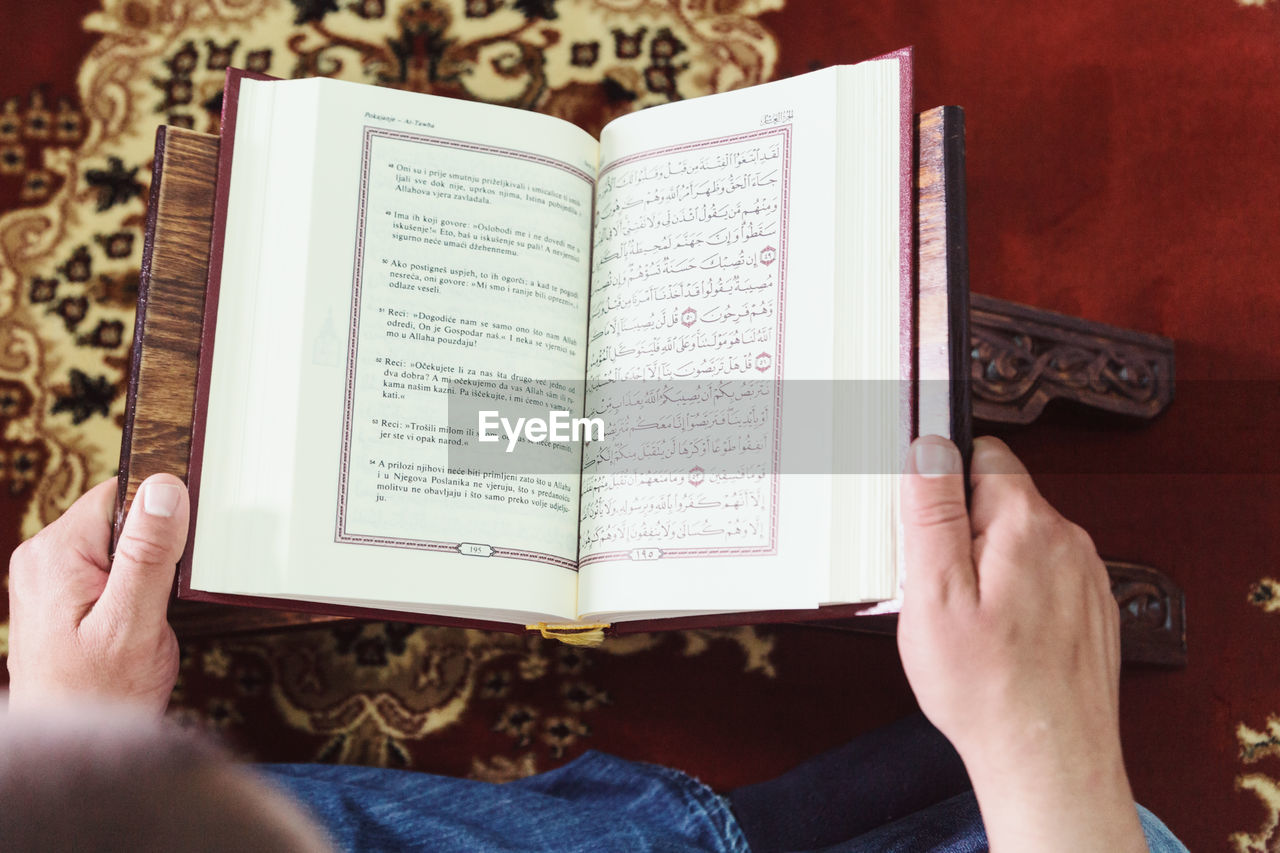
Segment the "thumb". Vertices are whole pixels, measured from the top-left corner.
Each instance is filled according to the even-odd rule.
[[[95,610],[102,608],[106,616],[121,625],[140,624],[145,627],[165,623],[176,564],[184,548],[187,535],[189,506],[186,487],[178,478],[168,474],[158,474],[150,477],[141,484],[133,501],[118,542],[106,586]]]
[[[911,448],[902,499],[906,562],[904,603],[914,597],[945,601],[954,595],[976,596],[977,584],[972,555],[972,532],[965,501],[962,459],[954,444],[938,436],[925,436],[916,440]]]

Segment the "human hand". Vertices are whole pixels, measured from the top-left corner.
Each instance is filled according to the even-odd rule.
[[[1147,850],[1123,764],[1118,722],[1119,616],[1105,568],[1086,532],[1062,518],[1039,494],[1025,468],[1003,443],[986,437],[975,441],[972,465],[972,510],[966,511],[960,456],[951,443],[932,435],[916,441],[903,491],[907,570],[897,639],[907,676],[925,714],[953,743],[970,773],[993,850]]]
[[[164,710],[178,674],[178,645],[165,616],[176,564],[186,541],[189,507],[186,487],[174,476],[163,474],[150,477],[139,487],[111,562],[107,558],[117,481],[103,482],[82,496],[60,518],[20,546],[11,557],[9,571],[10,629],[9,640],[10,708],[36,708],[75,699],[79,693],[141,705],[159,714]]]

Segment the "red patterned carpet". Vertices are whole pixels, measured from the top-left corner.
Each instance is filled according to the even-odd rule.
[[[916,45],[917,106],[958,103],[967,108],[971,269],[975,291],[1170,336],[1178,343],[1179,399],[1159,422],[1139,429],[1060,417],[1010,436],[1055,504],[1093,533],[1103,554],[1158,566],[1188,590],[1190,663],[1185,671],[1126,671],[1123,734],[1137,794],[1195,850],[1280,851],[1280,549],[1280,289],[1280,2],[1232,0],[986,4],[732,0],[637,3],[620,0],[0,0],[0,515],[0,550],[7,552],[91,485],[115,473],[153,128],[161,121],[214,130],[221,70],[230,62],[282,76],[322,74],[538,108],[595,128],[617,113]],[[250,758],[378,763],[501,779],[546,769],[590,747],[676,765],[722,787],[764,777],[913,707],[891,641],[802,630],[749,629],[628,638],[588,652],[524,638],[376,624],[187,645],[174,713],[218,730]]]

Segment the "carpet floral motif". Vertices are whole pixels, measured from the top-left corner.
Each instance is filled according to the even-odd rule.
[[[80,65],[75,94],[0,91],[0,490],[26,538],[54,519],[89,486],[116,473],[155,127],[162,123],[218,133],[223,70],[234,65],[284,78],[320,75],[538,110],[571,120],[594,132],[616,115],[648,106],[762,82],[774,75],[778,44],[757,18],[782,7],[783,0],[106,0],[83,23],[98,40]],[[591,677],[591,661],[678,648],[677,654],[698,655],[720,643],[742,648],[744,670],[771,675],[771,639],[752,630],[627,638],[586,653],[531,638],[379,623],[185,645],[176,705],[189,720],[233,732],[260,710],[274,715],[299,737],[293,757],[399,766],[413,763],[406,745],[474,717],[489,734],[488,752],[473,753],[470,773],[477,778],[513,778],[541,769],[590,735],[592,716],[611,701],[610,692]],[[0,622],[0,655],[4,654],[8,623]]]
[[[1256,833],[1234,832],[1230,839],[1237,853],[1270,853],[1280,848],[1280,779],[1274,771],[1270,774],[1263,772],[1252,772],[1239,774],[1234,782],[1238,791],[1249,791],[1258,797],[1268,814]],[[1255,729],[1242,722],[1237,724],[1236,733],[1241,764],[1253,766],[1268,759],[1280,759],[1280,714],[1269,714],[1260,729]],[[1280,581],[1268,577],[1255,582],[1249,590],[1249,602],[1269,614],[1280,613]]]
[[[174,703],[180,721],[221,731],[230,743],[248,743],[266,708],[305,739],[307,755],[280,756],[249,749],[246,757],[348,763],[399,768],[413,767],[413,742],[432,740],[433,753],[459,739],[466,742],[466,762],[456,770],[486,781],[505,781],[538,772],[563,759],[591,736],[596,713],[614,702],[604,661],[657,652],[693,658],[718,643],[740,651],[742,673],[772,677],[773,638],[750,627],[614,638],[596,650],[567,646],[541,637],[391,623],[342,623],[325,628],[185,645]]]

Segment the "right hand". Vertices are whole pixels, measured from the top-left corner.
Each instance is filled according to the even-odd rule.
[[[1025,468],[1003,443],[986,437],[975,441],[972,465],[972,512],[967,512],[959,454],[951,443],[932,435],[915,442],[903,496],[907,567],[898,641],[906,674],[925,714],[953,743],[970,773],[993,850],[1147,850],[1124,768],[1118,733],[1119,614],[1104,567],[1087,533],[1058,514],[1038,492]]]

